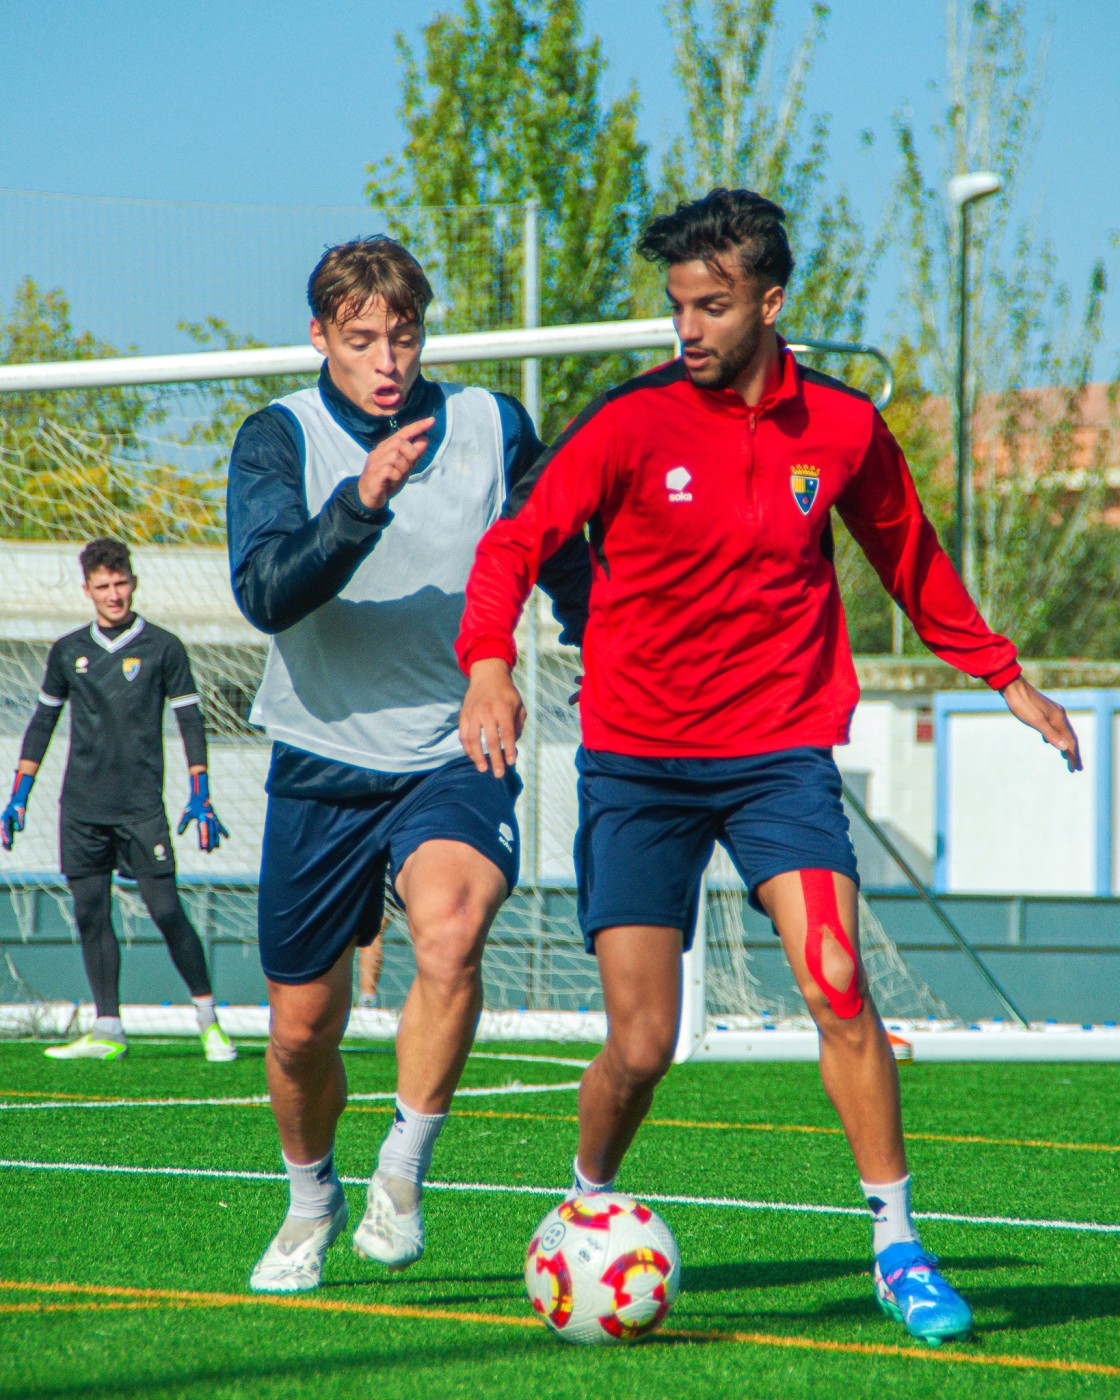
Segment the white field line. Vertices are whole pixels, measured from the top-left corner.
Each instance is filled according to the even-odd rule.
[[[470,1060],[485,1060],[556,1065],[583,1069],[589,1067],[591,1060],[543,1055],[471,1051]],[[343,1042],[339,1048],[343,1054],[372,1054],[393,1056],[395,1052],[392,1045],[374,1046]],[[144,1036],[135,1038],[144,1046],[156,1045],[183,1047],[185,1037],[159,1038]],[[268,1040],[240,1036],[236,1039],[238,1046],[260,1049],[267,1047]],[[43,1043],[35,1038],[21,1038],[21,1043]]]
[[[470,1060],[485,1060],[519,1062],[538,1063],[570,1067],[587,1068],[592,1062],[585,1059],[568,1058],[539,1055],[528,1055],[509,1053],[471,1051]]]
[[[277,1183],[286,1182],[287,1176],[280,1173],[239,1170],[11,1160],[0,1159],[0,1169],[157,1176]],[[867,1217],[867,1208],[818,1204],[758,1201],[733,1198],[659,1194],[642,1192],[640,1199],[645,1202],[670,1205],[805,1214]],[[965,1224],[1120,1235],[1120,1223],[1037,1219],[938,1212],[914,1212],[915,1219]],[[424,1189],[465,1193],[513,1194],[558,1197],[564,1193],[566,1186],[540,1186],[426,1181]],[[339,1179],[347,1186],[364,1186],[369,1183],[366,1177],[343,1176]]]
[[[155,1108],[189,1106],[214,1107],[267,1105],[270,1099],[265,1095],[215,1098],[182,1098],[44,1101],[28,1103],[0,1101],[0,1111],[136,1108]],[[455,1098],[468,1097],[533,1094],[575,1090],[579,1088],[579,1081],[550,1084],[490,1086],[458,1088]],[[348,1094],[348,1103],[374,1102],[394,1102],[396,1097],[395,1091]]]

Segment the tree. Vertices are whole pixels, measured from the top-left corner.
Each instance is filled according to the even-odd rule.
[[[233,441],[241,425],[250,414],[266,406],[273,400],[307,386],[308,377],[296,375],[267,375],[255,377],[199,382],[181,388],[180,394],[191,405],[190,426],[181,436],[182,446],[207,450],[209,470],[225,474]],[[178,328],[189,336],[199,351],[221,350],[226,351],[264,348],[265,343],[251,335],[237,333],[222,319],[210,315],[202,322],[180,322]]]
[[[1102,421],[1090,436],[1084,431],[1083,412],[1100,338],[1106,282],[1103,262],[1093,268],[1080,309],[1058,278],[1053,247],[1028,221],[1013,225],[1013,213],[1036,132],[1043,78],[1043,59],[1028,60],[1022,3],[947,0],[948,71],[942,116],[933,131],[942,167],[931,175],[923,162],[912,123],[903,117],[897,125],[902,164],[899,195],[907,217],[905,290],[920,375],[932,395],[927,423],[941,436],[940,461],[951,461],[951,418],[943,409],[954,399],[958,221],[950,216],[944,192],[950,175],[988,168],[1002,176],[1003,190],[974,207],[970,252],[972,372],[964,408],[974,425],[971,471],[976,488],[977,599],[992,625],[1012,636],[1027,655],[1102,655],[1118,643],[1114,604],[1120,589],[1120,558],[1115,531],[1102,519],[1109,492],[1107,470],[1118,440],[1117,381],[1102,396]],[[946,508],[938,521],[946,538],[956,523]]]
[[[796,262],[787,321],[799,335],[821,339],[858,340],[862,335],[868,287],[882,243],[881,235],[869,238],[842,185],[830,187],[828,176],[828,118],[806,112],[812,64],[826,28],[830,7],[815,2],[810,23],[782,77],[780,89],[771,81],[778,30],[776,0],[710,0],[710,24],[706,27],[696,0],[675,0],[664,9],[675,47],[675,70],[683,93],[686,133],[671,144],[664,161],[657,204],[665,209],[717,186],[754,188],[784,207]],[[867,367],[851,362],[837,368],[845,378],[859,377]]]
[[[100,534],[117,534],[135,543],[166,540],[219,543],[223,537],[220,482],[183,469],[182,465],[152,457],[151,440],[167,417],[168,392],[132,388],[16,393],[0,397],[0,533],[11,539],[86,540]],[[10,316],[0,327],[0,362],[17,364],[115,357],[120,351],[88,332],[74,332],[68,300],[60,288],[43,292],[29,276],[19,283]]]
[[[605,63],[598,39],[583,40],[580,0],[465,0],[460,14],[439,14],[422,30],[422,61],[402,35],[396,39],[405,72],[401,117],[407,137],[403,153],[369,169],[368,198],[425,266],[438,293],[431,320],[442,331],[495,329],[522,324],[522,212],[526,201],[536,200],[540,208],[542,325],[627,318],[633,313],[630,268],[635,233],[648,204],[644,146],[637,139],[637,93],[605,105],[598,92]],[[550,437],[590,398],[633,371],[633,356],[542,361],[543,431]],[[511,387],[509,373],[473,366],[469,377],[494,387]]]

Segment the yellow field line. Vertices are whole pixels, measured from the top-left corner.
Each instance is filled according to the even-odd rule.
[[[120,1096],[114,1095],[100,1095],[69,1093],[58,1093],[43,1091],[21,1091],[10,1089],[0,1089],[0,1098],[37,1098],[45,1101],[62,1100],[74,1100],[108,1102],[120,1102]]]
[[[907,1131],[905,1135],[908,1141],[922,1141],[974,1145],[987,1145],[1120,1154],[1120,1145],[989,1137],[991,1136],[939,1134]],[[838,1126],[732,1122],[654,1118],[644,1119],[644,1126],[705,1130],[808,1134],[840,1136],[844,1130]],[[545,1122],[574,1123],[579,1120],[576,1115],[551,1115],[508,1111],[455,1109],[454,1116]],[[347,1111],[388,1111],[373,1107],[361,1108],[355,1106]]]
[[[1019,1139],[983,1135],[947,1134],[907,1131],[905,1137],[910,1141],[967,1145],[983,1145],[1064,1151],[1120,1154],[1120,1144],[1084,1143],[1038,1139]],[[700,1130],[843,1136],[843,1128],[833,1125],[778,1124],[762,1122],[741,1122],[651,1118],[645,1120],[645,1126]],[[455,1108],[455,1116],[516,1121],[572,1123],[579,1121],[575,1115],[562,1115],[461,1109]],[[89,1101],[146,1104],[149,1100],[127,1100],[114,1096],[66,1093],[48,1094],[42,1091],[21,1091],[0,1089],[0,1098],[40,1098],[45,1101],[71,1099]],[[381,1105],[351,1104],[347,1112],[384,1114],[394,1112],[392,1102]],[[267,1102],[238,1105],[244,1107],[268,1107]]]
[[[0,1290],[58,1295],[77,1295],[91,1298],[103,1295],[156,1304],[208,1307],[267,1306],[284,1309],[536,1329],[542,1325],[538,1319],[436,1307],[348,1302],[319,1298],[295,1298],[283,1295],[232,1294],[74,1284],[65,1282],[40,1283],[0,1280]],[[994,1354],[869,1343],[843,1342],[799,1336],[784,1336],[759,1332],[682,1329],[662,1329],[661,1336],[687,1340],[886,1358],[905,1358],[948,1365],[977,1365],[1029,1371],[1045,1371],[1120,1378],[1120,1365]],[[21,1311],[36,1305],[17,1305]],[[108,1306],[91,1302],[93,1308]]]

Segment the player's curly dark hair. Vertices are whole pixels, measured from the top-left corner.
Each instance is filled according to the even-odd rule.
[[[129,548],[123,542],[107,537],[99,537],[88,543],[78,556],[86,581],[97,569],[106,569],[134,577]]]
[[[652,219],[641,236],[637,248],[645,259],[669,265],[701,259],[717,277],[727,278],[718,260],[731,249],[736,252],[744,275],[761,278],[768,286],[786,286],[794,265],[784,225],[785,213],[778,205],[752,190],[716,188],[701,198],[679,204],[674,212]]]
[[[369,237],[330,247],[319,260],[308,281],[307,296],[314,317],[321,323],[333,321],[339,326],[359,314],[371,300],[382,299],[391,314],[403,321],[421,324],[434,293],[418,261],[396,240],[385,235]]]

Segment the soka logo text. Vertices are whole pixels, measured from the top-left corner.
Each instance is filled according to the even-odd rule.
[[[791,468],[790,483],[795,502],[803,515],[809,516],[820,484],[820,469],[814,466],[805,464],[798,464]]]
[[[686,489],[691,481],[691,475],[685,466],[679,466],[670,470],[666,475],[665,482],[669,495],[668,500],[674,503],[691,502],[693,498],[692,493]]]
[[[125,657],[122,661],[122,671],[126,680],[130,682],[135,679],[141,668],[141,659],[134,657]]]

